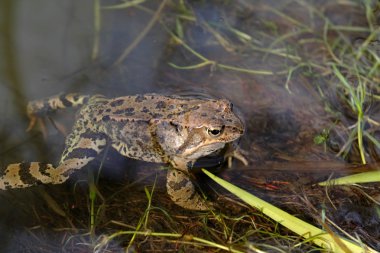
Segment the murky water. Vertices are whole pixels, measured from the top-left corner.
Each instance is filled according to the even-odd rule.
[[[323,64],[333,58],[327,49],[337,50],[339,42],[332,42],[344,37],[349,45],[358,38],[368,37],[366,11],[362,2],[274,1],[237,1],[233,4],[228,1],[144,1],[129,8],[111,9],[104,8],[120,1],[100,1],[101,9],[96,9],[98,1],[18,0],[3,0],[0,4],[0,118],[0,164],[3,169],[7,164],[24,161],[39,161],[56,163],[64,146],[64,136],[47,120],[48,134],[45,139],[37,128],[27,133],[28,120],[25,113],[25,106],[28,101],[66,92],[78,92],[84,94],[103,94],[110,97],[151,92],[170,94],[199,93],[228,98],[241,110],[246,126],[246,133],[240,143],[250,164],[246,168],[238,162],[234,163],[234,170],[224,172],[222,176],[248,190],[281,205],[284,197],[294,196],[298,186],[325,179],[332,171],[347,172],[350,168],[331,146],[315,145],[314,137],[337,123],[327,107],[326,96],[321,90],[331,81],[330,67]],[[87,187],[87,171],[80,172],[68,183],[58,186],[45,186],[0,193],[0,244],[4,252],[37,252],[39,246],[45,252],[56,252],[60,250],[68,252],[90,252],[99,235],[126,228],[112,222],[119,220],[134,227],[146,205],[144,186],[152,186],[159,166],[128,160],[110,151],[104,161],[105,173],[98,184],[112,210],[102,209],[97,228],[92,237],[88,236],[90,220]],[[73,122],[74,110],[53,115],[53,120],[64,125],[69,129]],[[165,173],[158,172],[157,204],[166,199],[164,184]],[[123,186],[140,179],[136,190],[119,193]],[[346,132],[340,131],[335,136],[339,152]],[[287,183],[277,191],[267,190],[271,182]],[[380,235],[375,228],[380,222],[375,216],[371,230]],[[326,33],[327,20],[336,26]],[[376,240],[366,238],[366,242],[376,248]],[[348,161],[361,161],[353,152]],[[343,123],[354,124],[349,117],[343,116]],[[102,160],[101,157],[93,165],[95,172]],[[376,110],[371,116],[377,121],[379,114]],[[347,31],[341,27],[363,27]],[[376,162],[376,156],[368,156],[370,162]],[[348,54],[339,50],[338,58]],[[166,201],[165,208],[175,208]],[[45,192],[54,199],[50,202]],[[300,213],[302,208],[292,207]],[[331,48],[323,46],[331,42]],[[158,222],[158,228],[166,226]],[[120,247],[126,246],[126,239]],[[378,15],[374,6],[374,16]],[[115,244],[114,253],[119,245]],[[97,204],[104,203],[98,199]]]

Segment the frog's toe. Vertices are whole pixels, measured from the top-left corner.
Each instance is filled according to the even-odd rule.
[[[186,209],[199,210],[203,211],[212,209],[212,205],[206,202],[195,189],[194,185],[191,181],[189,177],[184,172],[174,169],[170,169],[167,174],[167,191],[169,195],[173,202],[182,207]]]
[[[236,148],[232,150],[228,150],[225,155],[225,159],[227,159],[228,164],[228,168],[231,168],[232,166],[232,160],[235,159],[239,160],[244,166],[248,166],[248,161],[243,154],[243,152],[240,148]]]
[[[26,130],[28,132],[32,130],[36,123],[38,118],[33,115],[30,115],[29,118],[29,124]]]

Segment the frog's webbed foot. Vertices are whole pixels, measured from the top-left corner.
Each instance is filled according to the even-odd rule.
[[[47,133],[47,129],[46,124],[44,117],[37,115],[37,113],[33,111],[33,109],[31,105],[31,103],[29,103],[27,107],[27,115],[29,119],[29,124],[26,130],[26,132],[29,132],[37,125],[42,133],[44,138],[46,139],[48,131]]]
[[[173,202],[182,207],[186,209],[197,210],[202,210],[200,211],[208,210],[212,209],[212,205],[210,203],[206,203],[206,200],[202,198],[200,194],[196,190],[194,185],[187,174],[179,170],[174,169],[170,169],[167,174],[167,182],[166,184],[168,193]]]
[[[62,94],[39,100],[32,101],[28,103],[27,108],[27,115],[30,121],[28,127],[26,131],[30,131],[37,123],[41,126],[41,130],[45,137],[47,133],[45,123],[42,119],[50,114],[55,111],[69,107],[76,107],[81,105],[87,102],[90,96],[84,95],[80,95],[73,93],[69,94]],[[54,126],[63,134],[64,134],[66,137],[67,133],[63,126],[60,124],[53,122]]]
[[[248,162],[246,158],[244,157],[243,152],[240,148],[232,144],[230,144],[227,148],[227,149],[224,156],[227,161],[228,165],[228,169],[232,167],[232,160],[235,159],[239,160],[241,162],[246,166],[248,165]]]
[[[29,120],[29,124],[26,130],[28,132],[32,130],[36,124],[37,122],[41,121],[43,120],[41,120],[37,117],[34,115],[28,115]]]
[[[35,127],[33,126],[38,125],[39,130],[42,134],[45,140],[48,136],[48,130],[45,118],[41,118],[36,116],[31,116],[29,117],[30,121],[28,127],[26,130],[28,132],[30,131]],[[59,133],[66,137],[68,134],[68,132],[64,125],[58,122],[53,120],[54,119],[49,118],[55,129],[57,129]]]

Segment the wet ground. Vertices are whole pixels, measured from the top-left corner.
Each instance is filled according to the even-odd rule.
[[[344,156],[338,153],[346,145],[356,119],[331,70],[333,64],[350,65],[354,46],[373,34],[372,42],[379,38],[379,5],[368,1],[171,1],[145,1],[128,8],[96,10],[98,1],[5,1],[1,3],[0,74],[0,163],[2,168],[11,163],[26,161],[58,162],[64,143],[64,136],[52,124],[48,124],[48,134],[45,138],[37,128],[25,133],[28,123],[24,108],[28,101],[66,92],[77,92],[85,94],[101,94],[111,97],[151,92],[167,94],[201,93],[230,99],[241,112],[247,130],[239,144],[249,162],[247,167],[235,160],[232,169],[221,172],[219,176],[318,226],[322,209],[338,225],[373,248],[380,250],[379,184],[337,187],[328,191],[313,184],[331,177],[376,169],[376,165],[354,167],[362,162],[357,142],[352,142]],[[183,210],[172,203],[166,195],[164,185],[165,173],[159,165],[126,159],[110,150],[86,169],[77,173],[66,184],[42,186],[0,193],[0,244],[3,252],[121,252],[131,243],[130,252],[152,252],[167,251],[200,252],[217,250],[179,242],[171,238],[121,235],[103,245],[104,238],[120,230],[133,231],[143,223],[144,231],[189,234],[222,244],[231,244],[242,252],[249,251],[251,245],[275,252],[264,245],[271,245],[291,252],[304,252],[312,249],[311,244],[296,248],[297,237],[267,219],[206,179],[200,178],[201,185],[220,206],[218,219],[213,215]],[[372,69],[368,78],[368,92],[379,96],[379,66],[371,67],[372,56],[362,56],[358,70]],[[94,201],[95,217],[91,217],[91,205],[88,190],[89,177],[98,174],[98,167],[102,167],[97,185],[98,195]],[[378,96],[365,102],[365,114],[377,123],[380,118]],[[373,142],[364,139],[366,163],[378,163],[378,148]],[[74,109],[55,114],[51,120],[64,124],[69,130],[74,118]],[[146,211],[148,200],[144,189],[153,190],[152,207],[146,221],[139,223]],[[376,139],[380,133],[368,122],[366,127]],[[327,132],[326,142],[316,145],[316,137]],[[268,236],[277,229],[288,238]],[[99,1],[102,7],[120,3],[116,1]],[[373,43],[375,55],[379,56],[379,48]]]

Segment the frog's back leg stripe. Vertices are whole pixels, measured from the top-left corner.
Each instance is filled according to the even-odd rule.
[[[12,164],[8,165],[6,169],[0,176],[0,189],[4,190],[11,188],[22,188],[37,184],[46,183],[50,183],[51,179],[49,178],[49,174],[44,171],[54,169],[53,165],[36,162],[31,162],[29,163],[22,163]]]
[[[0,173],[0,189],[3,190],[11,188],[23,188],[38,184],[46,184],[50,183],[55,184],[60,184],[67,180],[70,174],[76,170],[80,169],[83,167],[96,157],[104,148],[106,144],[106,139],[102,136],[98,136],[94,134],[94,135],[88,138],[82,137],[78,138],[78,142],[71,142],[71,145],[67,147],[65,151],[59,166],[55,168],[53,165],[49,164],[36,162],[12,164],[8,165],[4,172]]]

